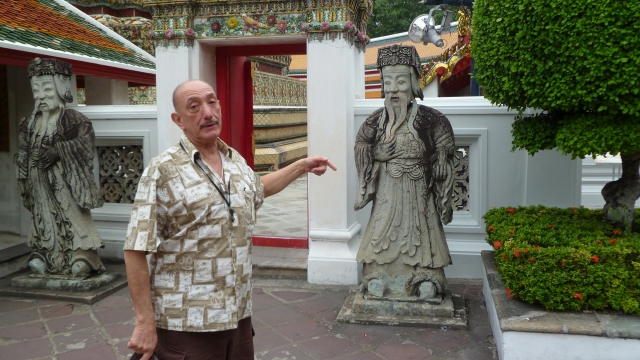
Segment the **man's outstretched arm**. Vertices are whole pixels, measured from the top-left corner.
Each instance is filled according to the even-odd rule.
[[[261,177],[260,179],[264,187],[264,196],[267,197],[276,194],[282,190],[294,180],[305,173],[310,172],[319,176],[325,173],[328,167],[335,171],[338,169],[335,166],[328,158],[320,156],[312,156],[305,159],[301,159],[282,169]]]
[[[125,250],[124,257],[129,287],[136,317],[134,330],[131,339],[127,345],[128,348],[135,351],[136,353],[143,354],[142,360],[146,360],[150,359],[155,349],[157,342],[157,338],[155,322],[155,317],[151,299],[150,278],[146,255],[145,251]]]

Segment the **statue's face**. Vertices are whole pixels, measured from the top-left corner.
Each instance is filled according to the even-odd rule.
[[[33,76],[31,79],[31,83],[32,91],[35,102],[36,108],[44,112],[49,112],[58,108],[63,105],[63,102],[57,93],[55,83],[52,75],[43,75],[41,76]]]
[[[412,99],[411,71],[411,67],[404,65],[395,65],[382,68],[382,73],[384,86],[385,98],[389,101],[391,105],[399,105],[401,98],[408,99]]]

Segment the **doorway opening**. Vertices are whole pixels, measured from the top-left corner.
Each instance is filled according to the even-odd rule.
[[[222,115],[225,122],[221,138],[241,154],[260,176],[283,167],[302,157],[306,157],[306,83],[277,73],[287,59],[294,55],[306,55],[306,41],[302,43],[216,47],[216,86],[219,99],[222,105]],[[253,245],[261,246],[308,249],[308,231],[307,178],[306,173],[281,192],[266,199],[259,211],[253,237]]]

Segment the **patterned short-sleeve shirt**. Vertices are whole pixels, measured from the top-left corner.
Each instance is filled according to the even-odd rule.
[[[251,296],[252,245],[251,234],[255,223],[256,213],[264,198],[264,190],[259,178],[237,152],[218,139],[218,146],[223,162],[224,181],[202,160],[198,151],[184,135],[180,142],[153,159],[140,178],[125,242],[124,249],[151,252],[150,264],[151,292],[157,327],[170,330],[197,332],[218,331],[237,328],[238,320],[251,316],[252,311]],[[227,203],[213,185],[212,181],[223,193],[234,211],[233,222]]]

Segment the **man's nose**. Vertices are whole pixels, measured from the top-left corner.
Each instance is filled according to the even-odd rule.
[[[204,117],[207,119],[209,119],[213,117],[213,113],[212,109],[209,106],[205,106],[204,109]]]

